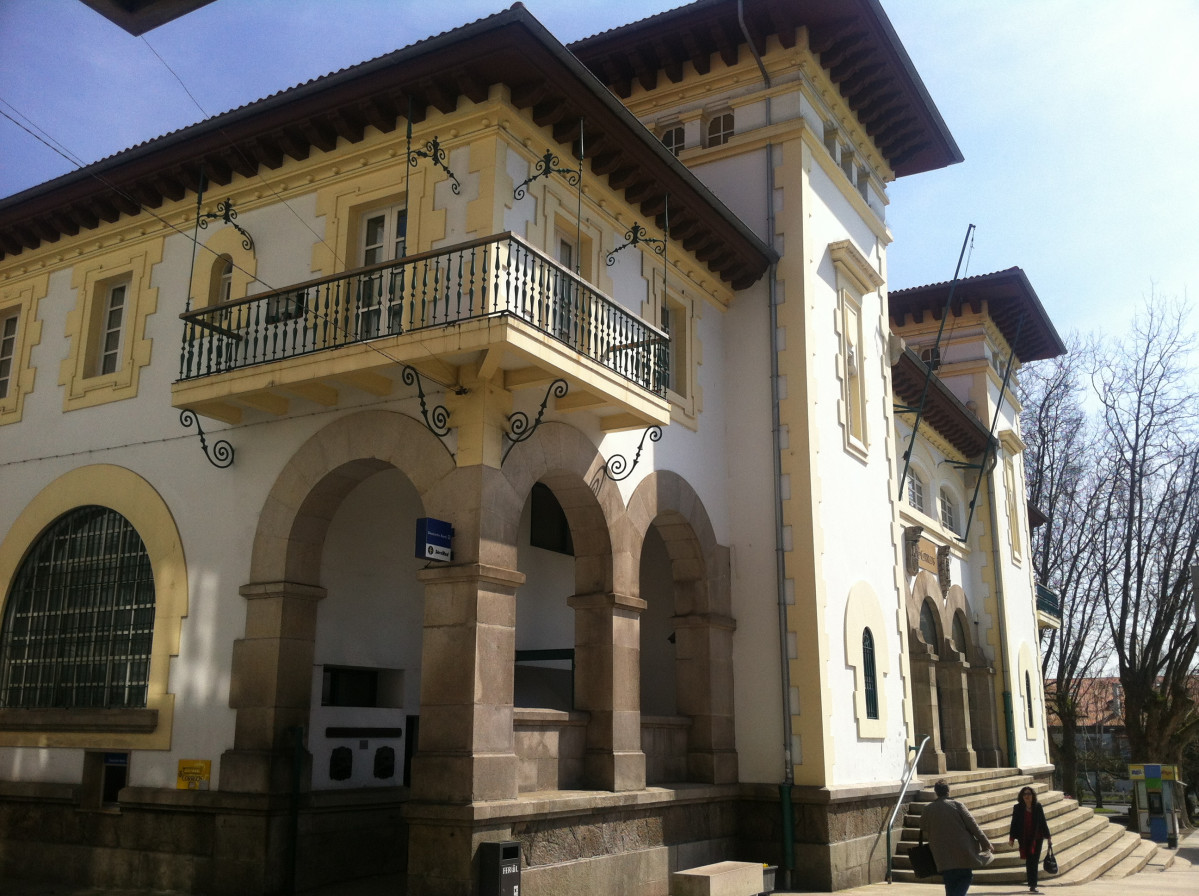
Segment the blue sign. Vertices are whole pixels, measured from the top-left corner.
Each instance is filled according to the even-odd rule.
[[[452,557],[451,543],[453,534],[453,529],[450,523],[432,518],[420,518],[417,520],[415,554],[418,559],[445,561],[450,561]]]

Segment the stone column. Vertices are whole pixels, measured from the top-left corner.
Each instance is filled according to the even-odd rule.
[[[641,746],[640,701],[640,616],[646,605],[640,598],[610,593],[572,595],[567,601],[575,612],[575,708],[589,712],[583,774],[591,787],[610,791],[644,790],[646,778],[646,761]]]
[[[733,701],[732,640],[736,625],[732,618],[712,614],[691,614],[673,617],[676,635],[676,683],[678,712],[689,718],[687,768],[689,781],[712,783],[735,783],[739,777],[735,743]]]
[[[296,754],[293,728],[307,726],[309,721],[318,602],[327,594],[323,588],[296,583],[276,582],[248,584],[239,591],[247,599],[246,635],[233,644],[229,703],[236,712],[234,747],[222,756],[220,770],[220,790],[248,793],[288,793],[291,788],[291,768]],[[301,751],[300,787],[309,790],[311,779],[311,755]]]
[[[977,758],[972,745],[968,681],[968,665],[957,658],[938,663],[938,680],[941,685],[942,715],[946,742],[943,746],[948,768],[954,770],[972,770],[977,768]]]
[[[972,740],[980,767],[1000,767],[1003,763],[994,689],[994,669],[990,667],[971,665],[969,671],[969,693]]]
[[[917,744],[926,736],[930,736],[930,742],[921,756],[917,770],[922,774],[939,774],[948,770],[941,739],[936,681],[936,660],[922,644],[918,646],[926,652],[922,655],[910,654],[912,679],[913,711],[916,739]]]
[[[518,791],[517,762],[514,749],[513,700],[515,633],[515,593],[525,576],[515,570],[472,564],[424,569],[417,574],[425,587],[425,601],[419,742],[412,769],[412,795],[415,800],[465,804],[473,801],[515,799]]]

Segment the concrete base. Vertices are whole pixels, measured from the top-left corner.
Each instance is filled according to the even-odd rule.
[[[731,861],[725,861],[673,873],[670,882],[670,896],[758,896],[763,890],[763,868],[762,864]]]

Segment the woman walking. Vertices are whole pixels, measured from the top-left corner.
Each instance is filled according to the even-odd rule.
[[[1013,808],[1009,832],[1009,847],[1019,842],[1019,850],[1021,858],[1025,859],[1027,880],[1030,894],[1039,894],[1043,891],[1038,890],[1038,870],[1042,842],[1047,841],[1052,845],[1052,839],[1043,808],[1039,803],[1035,792],[1031,787],[1025,786],[1019,792],[1017,802]]]

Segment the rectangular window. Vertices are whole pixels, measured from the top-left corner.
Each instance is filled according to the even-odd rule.
[[[106,291],[103,304],[99,338],[98,362],[96,366],[96,374],[102,375],[116,372],[120,366],[120,357],[123,340],[122,336],[128,289],[128,283],[117,283],[109,286]]]
[[[13,368],[15,361],[18,315],[15,313],[0,317],[0,399],[5,398],[9,395],[13,373]]]
[[[713,147],[722,145],[728,142],[734,134],[734,116],[732,111],[713,116],[708,122],[707,129],[707,147]]]
[[[398,276],[394,269],[386,269],[362,275],[357,315],[357,334],[359,338],[371,338],[387,332],[399,332],[401,328],[403,291],[402,271]],[[363,268],[403,258],[406,254],[407,211],[403,205],[396,205],[364,214],[361,220],[360,237],[360,261]]]
[[[670,337],[670,342],[665,386],[671,391],[680,395],[685,395],[687,387],[687,342],[685,328],[686,321],[685,310],[679,306],[673,306],[668,303],[661,308],[661,327]]]
[[[671,153],[677,157],[685,145],[684,128],[681,124],[667,128],[663,131],[661,137],[662,143]]]

